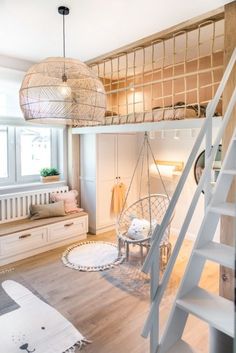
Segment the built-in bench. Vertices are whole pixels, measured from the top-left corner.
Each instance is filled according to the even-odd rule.
[[[88,229],[88,217],[87,213],[83,212],[68,215],[60,217],[56,217],[37,220],[30,220],[28,217],[30,203],[39,204],[45,204],[49,202],[50,198],[50,193],[55,192],[64,192],[68,191],[68,187],[64,187],[57,189],[38,190],[31,193],[11,194],[0,196],[1,221],[0,222],[0,266],[8,264],[15,261],[23,259],[36,254],[86,238]],[[2,204],[8,205],[8,209],[3,209]],[[20,209],[24,204],[24,210]]]

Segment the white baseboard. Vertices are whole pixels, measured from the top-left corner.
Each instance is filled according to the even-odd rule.
[[[112,225],[100,227],[95,229],[96,228],[90,227],[89,228],[89,233],[97,235],[103,233],[110,231],[115,230],[115,226],[113,223]]]

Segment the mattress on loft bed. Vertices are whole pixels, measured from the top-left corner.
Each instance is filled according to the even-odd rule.
[[[177,120],[201,117],[205,117],[205,107],[200,107],[200,113],[197,106],[184,106],[176,105],[173,107],[168,107],[162,108],[158,107],[153,109],[152,111],[139,113],[133,113],[126,115],[120,116],[116,115],[106,117],[106,125],[113,124],[141,123],[144,122],[157,122],[165,120]]]

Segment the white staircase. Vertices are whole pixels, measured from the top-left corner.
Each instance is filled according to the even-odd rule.
[[[232,337],[234,334],[234,306],[233,302],[219,296],[212,294],[198,286],[199,281],[206,261],[209,260],[224,266],[234,269],[234,248],[229,246],[213,242],[215,231],[221,215],[228,215],[236,218],[236,204],[230,204],[226,202],[228,192],[233,180],[234,175],[225,173],[228,169],[236,171],[236,131],[229,147],[211,199],[210,203],[207,208],[195,244],[172,311],[164,334],[157,351],[159,353],[168,353],[173,352],[178,353],[182,353],[184,343],[181,339],[188,315],[191,314],[199,318],[218,330]],[[185,352],[194,352],[191,347],[185,346]]]
[[[183,341],[182,336],[189,314],[194,315],[217,330],[231,337],[234,335],[234,306],[233,302],[207,291],[198,285],[207,259],[234,270],[235,248],[215,242],[213,240],[217,226],[222,215],[236,217],[236,203],[227,202],[228,193],[236,174],[236,128],[233,135],[214,188],[211,185],[210,174],[213,162],[220,142],[236,102],[236,87],[227,108],[218,133],[213,145],[211,140],[212,130],[211,124],[215,109],[222,94],[232,69],[236,61],[236,49],[235,49],[213,100],[208,104],[206,122],[199,134],[164,218],[160,227],[154,231],[153,242],[143,267],[143,272],[151,274],[151,308],[143,330],[142,335],[147,338],[150,333],[150,353],[198,353],[188,343]],[[160,282],[158,269],[159,259],[159,246],[167,225],[173,214],[177,202],[184,186],[199,147],[204,137],[206,137],[206,154],[205,169],[197,187],[171,256],[161,281]],[[205,198],[206,210],[189,261],[166,326],[163,336],[159,340],[159,307],[185,236],[190,223],[203,186],[205,191]]]

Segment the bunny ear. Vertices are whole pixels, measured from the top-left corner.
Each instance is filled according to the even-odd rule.
[[[31,298],[31,300],[38,301],[36,302],[40,301],[33,293],[22,285],[12,280],[7,280],[2,283],[2,286],[6,293],[21,307]]]

